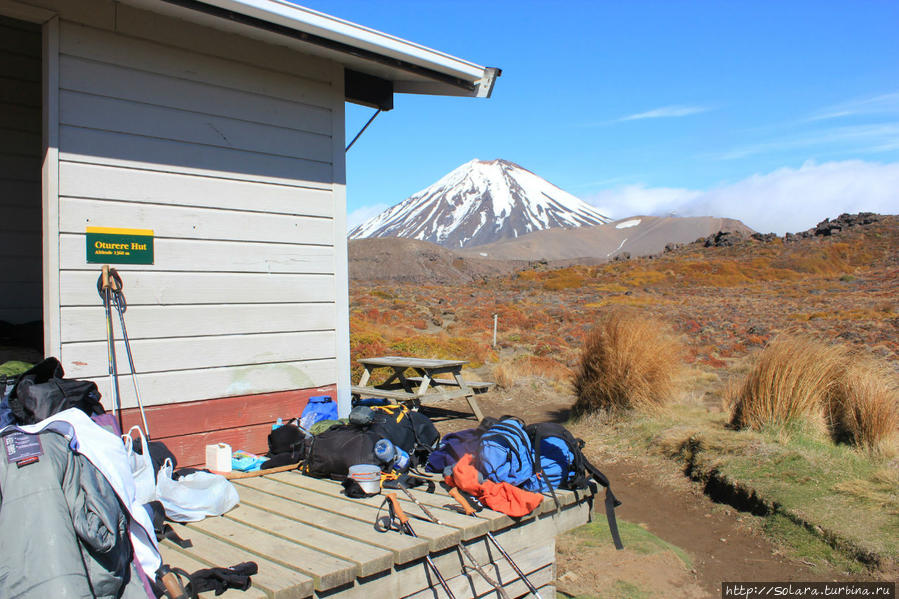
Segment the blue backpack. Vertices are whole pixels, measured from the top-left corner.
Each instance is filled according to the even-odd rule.
[[[515,417],[505,416],[482,434],[478,450],[477,461],[479,470],[486,478],[495,482],[504,482],[517,486],[525,487],[534,476],[533,447],[521,421]]]
[[[308,402],[304,409],[300,418],[299,426],[303,429],[308,430],[312,425],[321,420],[335,420],[338,418],[337,405],[330,396],[314,396],[309,398]]]
[[[532,439],[534,447],[534,462],[535,476],[522,486],[527,490],[537,492],[551,492],[558,487],[569,488],[569,480],[575,476],[575,455],[564,439],[558,436],[544,436],[538,441],[530,430],[538,425],[527,426],[527,431]]]
[[[618,529],[614,509],[622,503],[612,493],[608,478],[591,463],[582,452],[584,445],[583,440],[576,438],[562,425],[550,422],[531,424],[526,430],[533,446],[534,477],[523,486],[528,490],[539,492],[550,491],[558,509],[560,505],[555,493],[555,488],[584,489],[591,485],[591,479],[605,488],[605,510],[613,541],[617,550],[623,548]]]

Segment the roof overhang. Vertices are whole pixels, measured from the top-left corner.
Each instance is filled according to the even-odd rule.
[[[119,0],[124,3],[223,30],[290,47],[305,53],[323,57],[343,64],[348,70],[389,82],[393,92],[402,93],[481,97],[490,97],[496,78],[502,73],[499,68],[484,67],[444,53],[344,20],[281,0]],[[377,99],[347,98],[365,104],[378,104]],[[384,85],[380,84],[375,87],[376,95],[383,96]]]

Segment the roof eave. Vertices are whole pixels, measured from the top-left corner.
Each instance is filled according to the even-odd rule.
[[[478,97],[490,97],[496,78],[502,73],[499,69],[481,66],[430,48],[316,11],[279,0],[127,0],[121,1],[157,12],[165,12],[189,20],[200,20],[206,24],[215,23],[230,30],[253,28],[255,37],[282,44],[289,40],[301,47],[316,47],[322,54],[355,70],[393,81],[395,92]],[[169,10],[159,10],[167,5]]]

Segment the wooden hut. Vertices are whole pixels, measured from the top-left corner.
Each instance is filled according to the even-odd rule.
[[[498,71],[302,7],[275,0],[0,0],[0,197],[5,213],[0,248],[3,277],[0,320],[42,331],[42,354],[59,356],[69,377],[97,379],[107,408],[111,406],[104,313],[96,285],[102,262],[115,265],[123,278],[128,332],[153,438],[165,440],[185,465],[201,462],[205,444],[226,441],[236,448],[260,451],[274,418],[298,413],[310,395],[333,395],[345,414],[350,399],[346,231],[344,102],[354,102],[385,110],[392,109],[394,92],[489,97]],[[133,386],[122,380],[122,404],[130,421],[136,422]],[[127,373],[127,358],[120,340],[117,361]]]

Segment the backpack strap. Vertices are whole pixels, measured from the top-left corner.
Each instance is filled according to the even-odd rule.
[[[623,549],[623,545],[620,536],[614,509],[622,504],[614,495],[611,489],[608,478],[584,457],[583,460],[585,468],[596,481],[605,488],[605,509],[610,532],[615,546],[618,550]]]
[[[545,485],[549,490],[555,505],[557,513],[561,511],[561,505],[555,492],[553,487],[547,481],[547,477],[542,466],[541,453],[541,447],[543,439],[547,436],[545,423],[541,423],[532,425],[525,430],[532,436],[533,456],[533,470],[535,475],[539,473],[541,484],[541,488]]]
[[[540,446],[543,439],[549,436],[557,436],[565,441],[573,456],[573,474],[568,474],[567,485],[571,488],[585,488],[589,485],[588,478],[592,478],[605,488],[605,510],[610,531],[616,549],[623,549],[614,508],[622,504],[612,492],[608,478],[583,455],[584,440],[575,437],[564,427],[555,423],[540,423],[529,426],[529,433],[533,436],[535,467],[535,471],[540,463]],[[557,510],[559,504],[556,500]]]

